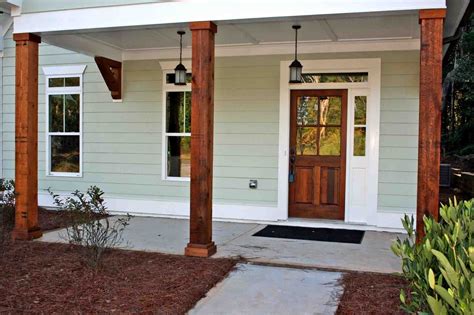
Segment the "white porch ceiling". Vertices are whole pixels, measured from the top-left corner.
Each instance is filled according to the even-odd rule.
[[[284,52],[279,49],[279,53],[289,53],[293,50],[294,36],[293,24],[300,24],[302,27],[298,34],[298,40],[302,47],[318,44],[322,45],[330,43],[349,43],[400,40],[411,40],[419,38],[418,12],[407,12],[402,14],[372,14],[344,16],[318,17],[283,18],[277,20],[251,21],[238,21],[218,22],[218,32],[216,36],[216,47],[230,49],[238,47],[259,48],[279,45],[286,48]],[[180,43],[176,32],[182,29],[188,31],[188,24],[175,24],[173,25],[109,30],[79,31],[64,33],[42,34],[44,41],[59,46],[91,55],[100,55],[114,59],[129,59],[123,55],[138,55],[145,52],[149,56],[154,50],[158,57],[169,58],[175,55]],[[184,55],[188,56],[191,44],[191,34],[189,30],[183,37],[185,50]]]
[[[287,21],[278,21],[251,23],[219,23],[216,38],[216,45],[234,45],[290,42],[294,41],[294,32],[291,27],[295,23],[301,24],[302,28],[299,32],[299,41],[316,42],[338,40],[368,40],[372,39],[419,38],[418,18],[416,14],[402,15],[371,16],[344,18],[310,19]],[[179,43],[176,33],[180,28],[186,30],[186,25],[177,25],[173,27],[149,27],[141,29],[79,33],[84,37],[122,50],[162,48],[177,48]],[[190,32],[187,32],[183,39],[186,47],[191,44]]]

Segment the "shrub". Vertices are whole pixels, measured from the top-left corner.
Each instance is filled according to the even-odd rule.
[[[1,198],[0,211],[0,253],[4,252],[3,251],[3,246],[9,239],[10,232],[13,227],[14,223],[15,209],[15,184],[14,180],[1,178],[0,181],[0,194]]]
[[[74,245],[78,245],[80,249],[85,262],[95,269],[100,267],[103,255],[108,249],[121,246],[123,243],[123,232],[132,217],[128,214],[124,217],[110,218],[103,198],[104,192],[96,186],[91,186],[85,194],[77,190],[71,194],[73,196],[62,198],[48,189],[54,200],[55,205],[59,207],[59,209],[67,212],[68,225],[65,236],[69,243]]]
[[[439,314],[474,314],[474,243],[473,239],[474,229],[474,199],[468,201],[454,202],[450,201],[448,205],[443,205],[440,209],[440,222],[435,221],[432,217],[424,217],[425,237],[417,244],[414,240],[414,219],[407,216],[402,220],[404,227],[408,233],[408,238],[403,240],[399,239],[392,244],[392,251],[398,256],[402,258],[402,269],[404,275],[410,283],[410,292],[401,291],[400,297],[403,309],[411,313],[417,312]]]

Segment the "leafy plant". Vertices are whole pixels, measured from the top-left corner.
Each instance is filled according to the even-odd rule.
[[[108,249],[121,246],[123,243],[123,232],[128,225],[131,217],[128,213],[125,217],[112,218],[110,217],[103,198],[104,192],[96,186],[90,186],[85,194],[77,190],[68,197],[62,198],[48,189],[54,200],[55,205],[61,210],[68,212],[67,218],[69,221],[66,230],[66,238],[70,244],[78,245],[81,250],[84,259],[86,263],[95,269],[99,268],[104,254]]]
[[[15,190],[15,184],[14,180],[1,178],[0,181],[0,249],[4,249],[3,246],[9,239],[9,234],[14,225],[15,207],[15,199],[16,195]],[[0,250],[1,254],[4,250]]]
[[[392,251],[398,256],[402,258],[402,267],[404,275],[410,283],[410,293],[401,291],[400,297],[403,309],[411,313],[456,314],[474,314],[474,242],[473,238],[474,232],[474,198],[469,201],[452,202],[440,208],[440,222],[435,221],[432,217],[423,217],[425,236],[418,244],[414,240],[414,219],[407,216],[401,221],[409,236],[403,240],[399,239],[392,244]]]

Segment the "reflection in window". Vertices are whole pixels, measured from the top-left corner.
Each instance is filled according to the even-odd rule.
[[[362,72],[360,73],[303,73],[302,78],[304,83],[351,83],[364,82],[368,82],[368,72]]]
[[[355,96],[354,103],[354,129],[353,152],[353,156],[366,156],[366,137],[367,119],[366,114],[367,116],[367,96]]]
[[[80,85],[80,78],[78,77],[63,77],[59,78],[49,78],[48,81],[48,87],[52,88],[59,87],[79,87]]]
[[[50,140],[51,152],[51,172],[70,173],[79,173],[80,169],[80,147],[79,136],[51,136]]]
[[[341,152],[341,134],[342,112],[342,98],[339,96],[313,97],[307,96],[302,96],[297,99],[296,117],[297,122],[296,135],[296,155],[312,155],[335,156],[340,156]]]
[[[166,96],[166,125],[165,138],[167,149],[166,173],[168,177],[190,177],[190,166],[191,116],[191,92],[185,91],[180,92],[168,92]]]

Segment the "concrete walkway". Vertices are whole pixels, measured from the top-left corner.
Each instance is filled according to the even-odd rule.
[[[251,236],[266,225],[242,223],[213,222],[213,237],[217,247],[217,254],[213,257],[243,257],[252,262],[309,267],[390,273],[401,271],[401,262],[390,250],[391,243],[398,237],[405,237],[399,234],[367,231],[361,244],[349,244],[313,241],[295,240],[258,237]],[[160,252],[174,254],[182,254],[189,239],[189,220],[181,219],[171,219],[148,217],[134,217],[125,231],[124,238],[128,243],[128,249]],[[39,240],[53,242],[62,242],[65,240],[60,237],[61,231],[53,231],[46,234]]]
[[[247,264],[239,264],[236,270],[231,273],[228,277],[208,292],[207,296],[200,301],[189,313],[190,315],[237,314],[235,315],[270,314],[276,315],[281,314],[334,314],[337,308],[342,289],[338,282],[341,274],[337,272],[329,272],[314,270],[295,269]]]

